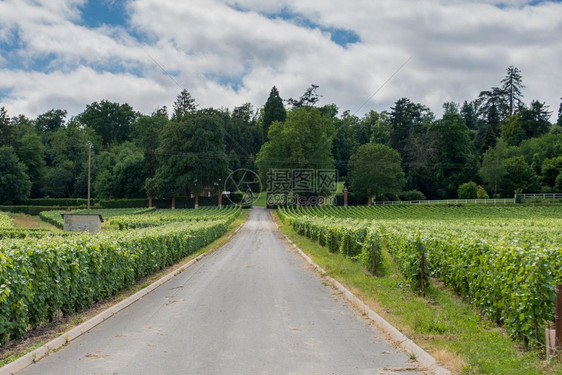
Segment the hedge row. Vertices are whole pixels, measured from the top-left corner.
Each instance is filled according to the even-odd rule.
[[[63,237],[46,237],[38,239],[6,240],[0,242],[0,342],[23,336],[27,330],[48,322],[60,313],[70,313],[81,310],[135,282],[144,277],[176,262],[216,239],[227,231],[228,221],[224,219],[195,223],[176,223],[154,229],[150,229],[104,234],[93,236],[87,234]]]
[[[99,201],[99,205],[104,208],[108,209],[113,208],[129,208],[148,207],[148,199],[123,199],[105,200],[103,199]]]
[[[87,206],[87,199],[81,198],[38,198],[34,199],[30,199],[23,201],[22,206],[58,206],[62,207],[75,206]],[[98,203],[98,201],[92,198],[91,203],[93,205]]]
[[[35,215],[33,216],[39,215],[42,211],[58,210],[62,210],[62,211],[66,210],[68,206],[61,207],[55,206],[0,206],[0,211],[15,213],[21,213],[29,215]],[[70,206],[72,210],[85,209],[88,207],[86,206]],[[99,209],[102,207],[94,206],[92,208]]]

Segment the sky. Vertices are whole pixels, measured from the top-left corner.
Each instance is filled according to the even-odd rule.
[[[320,104],[336,103],[340,110],[361,116],[371,110],[389,110],[401,96],[425,105],[440,115],[443,102],[475,99],[481,91],[499,85],[507,67],[513,64],[522,71],[526,104],[535,99],[547,104],[556,114],[562,94],[562,1],[492,0],[298,0],[204,0],[190,1],[168,0],[0,0],[0,107],[4,106],[10,116],[22,114],[33,118],[52,109],[66,109],[70,117],[79,114],[92,102],[104,100],[128,104],[141,113],[150,114],[163,106],[170,108],[181,89],[187,89],[201,107],[232,108],[248,102],[258,108],[264,105],[274,84],[284,99],[299,98],[312,83],[319,86]]]

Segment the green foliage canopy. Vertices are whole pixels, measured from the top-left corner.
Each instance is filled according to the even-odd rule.
[[[357,151],[350,159],[349,165],[350,183],[351,190],[357,194],[364,196],[370,197],[374,196],[378,197],[390,193],[397,193],[404,187],[405,183],[404,173],[401,166],[401,158],[398,152],[387,146],[379,144],[366,144],[359,147]]]

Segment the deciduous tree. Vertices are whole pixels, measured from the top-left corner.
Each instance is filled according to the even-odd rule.
[[[322,115],[318,108],[310,107],[296,107],[289,112],[285,123],[275,122],[271,125],[269,141],[263,145],[257,156],[256,161],[261,179],[266,182],[267,173],[271,168],[282,169],[328,169],[334,167],[334,161],[331,153],[335,129],[332,119]]]
[[[85,127],[94,129],[102,138],[104,145],[117,144],[121,143],[129,139],[130,129],[131,125],[137,116],[132,107],[127,104],[120,104],[103,100],[100,102],[95,102],[87,106],[86,110],[77,116],[78,121]]]
[[[30,178],[32,184],[30,192],[32,198],[40,197],[41,195],[46,170],[45,155],[45,149],[40,137],[33,128],[30,128],[28,132],[24,133],[18,141],[17,155],[21,161],[26,167],[26,172]]]
[[[401,158],[399,152],[387,146],[379,144],[366,144],[359,147],[356,153],[351,156],[349,163],[349,169],[350,187],[351,191],[360,196],[366,197],[370,200],[373,196],[377,197],[391,193],[399,193],[404,186],[406,181],[401,165]]]
[[[150,195],[157,195],[168,198],[171,194],[177,194],[190,192],[197,195],[206,187],[211,187],[220,179],[225,179],[228,163],[225,151],[222,117],[221,113],[212,109],[203,109],[188,113],[181,122],[172,121],[163,129],[160,140],[160,145],[157,151],[159,165],[154,178],[147,180],[146,188]]]
[[[0,204],[5,204],[7,205],[24,201],[29,197],[31,186],[31,182],[28,175],[26,173],[26,166],[18,158],[14,150],[11,146],[0,146]]]
[[[479,174],[485,183],[488,191],[494,191],[494,197],[497,197],[500,190],[500,187],[506,172],[505,169],[504,160],[507,154],[506,145],[504,141],[500,139],[494,148],[490,148],[485,152],[483,157],[482,166],[479,171]]]
[[[65,123],[65,119],[67,115],[67,111],[59,109],[52,109],[47,112],[40,115],[35,119],[35,126],[39,132],[50,132],[55,131],[64,127]]]

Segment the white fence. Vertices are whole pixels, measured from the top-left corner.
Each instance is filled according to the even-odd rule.
[[[436,204],[442,204],[446,205],[455,204],[482,204],[487,205],[508,204],[512,204],[516,203],[516,198],[498,198],[494,199],[459,199],[437,200],[427,200],[405,201],[393,201],[373,202],[373,205],[392,205],[415,204],[429,204],[427,205]],[[520,194],[519,196],[522,200],[529,199],[562,199],[562,193],[546,193],[542,194],[536,193],[534,194]]]
[[[392,205],[415,204],[429,204],[427,205],[436,204],[442,204],[446,205],[455,204],[486,204],[490,205],[505,204],[511,204],[515,203],[515,198],[499,198],[495,199],[459,199],[437,200],[428,200],[406,201],[395,201],[373,202],[374,205]]]
[[[562,199],[562,193],[550,193],[542,194],[537,193],[533,194],[521,194],[522,199],[537,199],[535,198],[544,199]]]

